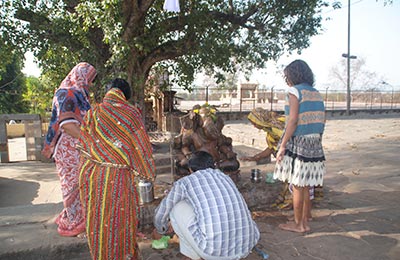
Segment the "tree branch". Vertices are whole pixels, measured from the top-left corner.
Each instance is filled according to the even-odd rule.
[[[71,13],[75,13],[75,7],[79,4],[79,0],[65,0],[62,2],[64,2],[66,6],[66,10]]]
[[[194,42],[192,38],[187,37],[180,40],[174,41],[170,41],[164,44],[158,46],[154,49],[151,52],[143,61],[142,64],[145,72],[152,67],[151,66],[160,61],[165,60],[169,60],[177,58],[189,53],[189,52],[193,50]]]
[[[157,28],[165,28],[163,29],[167,32],[171,32],[176,31],[183,30],[186,25],[188,25],[189,16],[180,16],[178,17],[174,16],[162,21],[162,22],[155,24],[149,29],[150,34],[149,35],[151,38],[151,35],[155,35],[151,33],[154,32],[155,32]]]
[[[149,8],[154,4],[155,0],[124,0],[122,6],[122,11],[125,22],[123,28],[127,29],[123,32],[123,37],[127,42],[135,36],[143,34],[144,28],[144,22],[146,14]]]
[[[233,0],[229,0],[229,14],[233,14],[234,9]]]
[[[31,31],[37,31],[39,36],[50,40],[54,43],[60,44],[65,42],[65,39],[68,39],[72,46],[71,47],[78,49],[83,47],[80,42],[73,40],[74,39],[69,32],[65,31],[54,31],[52,25],[51,20],[44,16],[34,12],[30,10],[19,8],[16,12],[15,17],[22,21],[29,22]]]
[[[136,1],[140,1],[140,7],[139,7],[141,12],[146,13],[147,13],[148,9],[154,4],[155,0],[138,0]]]
[[[46,17],[32,11],[21,8],[17,10],[15,17],[20,20],[30,23],[31,30],[39,32],[39,35],[43,35],[41,37],[45,38],[56,44],[59,44],[64,46],[68,46],[73,49],[77,50],[86,48],[85,46],[67,31],[54,30],[52,25],[52,21]],[[88,38],[90,42],[95,48],[96,52],[100,54],[105,62],[111,55],[108,46],[105,45],[103,41],[104,34],[100,28],[90,28],[88,32]]]
[[[150,53],[142,62],[143,68],[148,69],[157,62],[168,59],[173,59],[189,53],[196,44],[193,35],[184,37],[186,38],[176,41],[170,41],[155,48]],[[258,10],[258,6],[252,6],[247,13],[241,16],[230,13],[224,13],[215,11],[209,12],[209,15],[224,23],[229,23],[247,28],[256,28],[245,24],[253,14],[254,15]],[[165,31],[170,32],[181,30],[187,25],[190,15],[186,16],[175,16],[161,22],[163,24],[155,24],[150,28],[149,33],[145,38],[153,38],[156,33],[156,28],[160,28],[163,27]],[[260,25],[259,29],[263,29],[264,27]],[[231,7],[233,8],[233,2]]]
[[[232,13],[225,13],[213,11],[208,14],[219,20],[219,21],[224,23],[229,22],[232,24],[237,25],[249,29],[254,29],[258,30],[263,31],[265,26],[261,23],[254,26],[246,25],[246,23],[251,16],[255,14],[259,10],[255,5],[249,12],[242,16],[235,15]],[[171,32],[183,30],[185,26],[189,24],[188,22],[190,19],[190,15],[185,16],[177,16],[171,17],[159,23],[153,25],[149,30],[150,34],[146,35],[146,38],[154,38],[155,33],[157,28],[163,28],[167,32]]]
[[[243,15],[242,16],[233,14],[233,12],[226,13],[215,11],[211,11],[210,14],[213,17],[218,20],[223,21],[227,21],[233,24],[239,25],[243,26],[247,22],[249,18],[255,14],[259,9],[259,7],[255,5],[254,5],[250,8],[249,8],[248,12]]]

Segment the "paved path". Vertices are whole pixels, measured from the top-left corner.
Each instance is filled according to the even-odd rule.
[[[400,209],[398,201],[400,194],[400,163],[398,155],[400,151],[400,118],[395,118],[383,119],[329,120],[324,137],[324,147],[326,152],[328,173],[325,179],[323,200],[316,202],[311,225],[312,232],[303,235],[280,230],[277,226],[285,221],[291,212],[287,210],[264,209],[253,214],[261,232],[260,243],[272,259],[294,259],[298,260],[315,259],[333,260],[344,259],[355,260],[400,259]],[[60,192],[54,165],[36,162],[20,162],[0,165],[0,259],[89,259],[85,240],[77,238],[65,238],[58,236],[53,220],[62,207]],[[234,138],[238,154],[248,154],[254,152],[252,144],[261,148],[265,141],[263,132],[258,131],[246,122],[227,122],[223,133]],[[143,240],[140,244],[145,259],[179,259],[177,244],[165,250],[157,251],[150,248],[150,240]],[[247,259],[261,259],[254,251]],[[249,169],[255,165],[247,164],[242,169]]]

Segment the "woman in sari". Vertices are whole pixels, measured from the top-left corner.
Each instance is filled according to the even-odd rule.
[[[285,124],[285,116],[273,111],[268,111],[264,109],[259,107],[252,110],[249,114],[247,118],[255,128],[262,130],[266,133],[266,137],[267,147],[262,151],[258,153],[253,156],[243,157],[239,159],[246,161],[254,161],[258,162],[264,159],[270,159],[271,155],[276,155],[277,151],[277,146],[282,135]],[[287,207],[291,205],[291,199],[286,199],[287,195],[289,191],[289,185],[286,181],[280,193],[276,203],[279,208],[283,208]]]
[[[151,144],[142,121],[141,115],[137,108],[129,104],[127,100],[131,97],[131,89],[128,83],[122,79],[115,79],[107,87],[107,92],[102,103],[90,110],[82,127],[81,148],[80,181],[81,197],[86,214],[86,229],[92,258],[96,260],[127,259],[137,259],[138,253],[136,238],[139,205],[136,184],[137,178],[154,180],[155,170]]]
[[[76,148],[80,134],[80,126],[86,113],[90,109],[89,96],[89,89],[96,75],[95,67],[83,61],[74,67],[62,82],[60,86],[55,92],[52,108],[52,114],[47,135],[44,144],[43,155],[48,158],[54,158],[60,180],[63,200],[64,208],[55,221],[58,226],[58,233],[63,236],[75,236],[85,231],[85,223],[79,196],[79,173],[78,169],[79,157],[79,152]]]
[[[248,161],[257,161],[261,160],[265,158],[269,158],[271,154],[275,155],[277,151],[277,146],[283,132],[285,124],[285,117],[273,111],[268,111],[262,108],[255,108],[250,112],[248,116],[248,120],[253,124],[253,126],[266,132],[266,137],[267,147],[262,151],[254,156],[241,158],[241,160]]]

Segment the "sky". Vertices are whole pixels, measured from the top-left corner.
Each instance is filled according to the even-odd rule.
[[[384,6],[384,0],[351,0],[350,39],[350,54],[355,56],[364,58],[366,61],[366,69],[371,72],[374,72],[386,82],[397,90],[400,90],[400,49],[400,0],[393,0],[393,4]],[[331,68],[339,64],[340,60],[344,59],[341,54],[347,53],[348,35],[348,0],[342,1],[342,8],[337,10],[329,9],[324,12],[322,16],[331,18],[322,22],[323,32],[319,35],[312,37],[310,47],[304,50],[301,55],[285,55],[280,58],[278,62],[267,62],[267,69],[254,72],[250,79],[250,82],[255,82],[268,87],[274,86],[278,88],[286,88],[282,79],[281,68],[296,59],[302,59],[307,62],[315,74],[316,86],[326,86],[331,81],[329,75]],[[26,56],[26,62],[23,72],[28,75],[39,76],[41,71],[34,62],[34,56],[29,52]]]
[[[400,67],[397,62],[400,62],[400,0],[394,0],[392,5],[384,5],[384,0],[352,0],[350,7],[350,54],[355,56],[364,58],[366,62],[366,69],[371,72],[375,72],[383,80],[400,91]],[[266,70],[254,73],[250,81],[255,81],[266,86],[285,87],[280,69],[295,59],[301,59],[307,62],[314,73],[317,88],[328,85],[331,80],[329,74],[331,68],[339,64],[343,58],[342,54],[347,53],[348,39],[348,1],[342,1],[342,8],[337,10],[330,9],[323,13],[323,17],[330,17],[330,20],[323,21],[323,33],[311,38],[311,46],[303,51],[301,55],[284,55],[277,63],[269,62]]]

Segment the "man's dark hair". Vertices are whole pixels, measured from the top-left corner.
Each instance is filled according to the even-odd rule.
[[[204,151],[197,151],[193,153],[188,162],[188,166],[193,172],[209,168],[214,168],[214,161],[212,156],[208,153]]]
[[[117,88],[121,90],[123,93],[127,101],[128,100],[130,99],[132,95],[132,91],[130,86],[128,82],[123,79],[119,78],[115,78],[106,85],[106,92],[107,92],[113,88]]]

